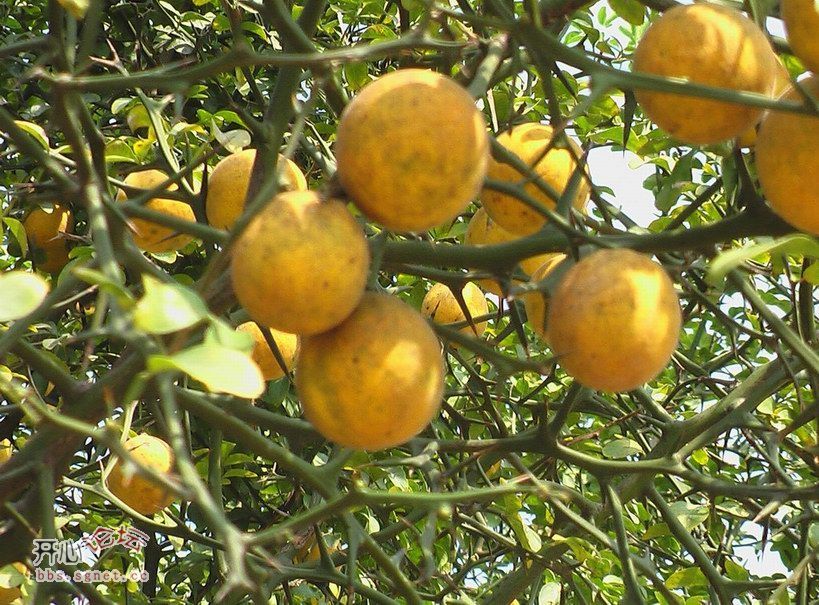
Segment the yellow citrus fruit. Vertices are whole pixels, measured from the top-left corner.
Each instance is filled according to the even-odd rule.
[[[814,235],[819,235],[819,181],[817,177],[817,159],[819,155],[819,118],[791,113],[771,111],[765,118],[760,126],[756,147],[756,162],[762,191],[775,212],[796,228]],[[819,77],[814,75],[799,82],[813,97],[819,99]],[[803,99],[800,92],[794,88],[783,94],[782,100],[799,101]]]
[[[126,474],[125,463],[118,458],[107,478],[108,489],[124,503],[141,514],[149,516],[165,508],[175,500],[175,496],[163,486],[135,470],[130,475]],[[172,472],[174,464],[174,457],[170,446],[162,440],[147,434],[140,434],[127,440],[123,445],[139,465],[149,468],[164,476]]]
[[[248,149],[229,155],[218,162],[209,176],[206,203],[206,216],[209,224],[219,229],[231,229],[243,211],[253,165],[256,155],[256,150]],[[307,190],[307,183],[304,175],[296,164],[280,155],[278,159],[277,168],[281,176],[281,191]]]
[[[470,220],[464,238],[464,244],[478,246],[499,244],[513,241],[519,237],[504,229],[489,217],[484,208],[479,208]],[[540,254],[520,261],[519,266],[524,273],[529,275],[548,259],[549,254]],[[500,285],[495,279],[481,279],[476,282],[485,290],[499,296],[503,295]]]
[[[811,72],[819,72],[819,9],[814,0],[781,0],[781,15],[784,22],[788,40],[793,51]]]
[[[527,321],[532,330],[541,338],[545,341],[548,340],[547,333],[547,326],[546,322],[548,310],[548,296],[546,292],[540,291],[526,292],[522,297],[527,317]],[[550,256],[536,271],[532,273],[530,278],[531,282],[538,282],[543,280],[566,258],[566,254],[558,253]]]
[[[435,283],[423,299],[421,310],[422,315],[438,323],[443,325],[468,321],[457,299],[449,287],[441,283]],[[478,286],[471,282],[467,282],[462,290],[462,297],[470,316],[473,320],[488,314],[489,310],[485,295]],[[469,335],[479,337],[485,332],[487,321],[477,322],[472,321],[474,325],[467,325],[460,328],[460,332]]]
[[[23,598],[22,591],[19,585],[8,588],[0,587],[0,605],[9,605],[15,602],[15,600]],[[11,564],[21,575],[29,576],[29,569],[21,562],[15,562]]]
[[[582,151],[576,143],[568,138],[568,147],[555,140],[553,148],[554,129],[550,126],[537,123],[527,123],[516,126],[497,137],[498,143],[517,156],[558,196],[563,194],[578,166],[575,158],[582,156]],[[522,201],[511,195],[484,187],[481,196],[482,203],[490,217],[502,227],[513,234],[528,235],[536,232],[542,228],[548,219]],[[546,208],[555,209],[557,201],[541,190],[537,185],[511,165],[490,159],[487,178],[513,184],[522,184],[525,192]],[[588,179],[581,175],[572,204],[577,209],[582,211],[589,199],[590,189]]]
[[[663,267],[646,256],[630,250],[597,250],[569,269],[560,281],[549,302],[548,335],[550,345],[565,371],[583,385],[596,390],[615,392],[633,390],[656,376],[668,363],[677,344],[681,323],[681,312],[673,284]]]
[[[305,416],[324,437],[345,447],[367,450],[379,450],[404,443],[422,431],[439,411],[443,391],[444,369],[439,341],[426,320],[416,311],[401,301],[387,294],[368,292],[351,316],[333,330],[303,338],[296,364],[296,385]]]
[[[259,367],[265,380],[275,380],[282,377],[285,373],[267,342],[264,335],[255,322],[251,321],[239,325],[237,330],[248,334],[253,338],[254,344],[251,356]],[[288,370],[292,368],[298,347],[298,336],[272,329],[268,329]]]
[[[135,243],[142,250],[156,253],[173,251],[181,249],[194,239],[191,235],[179,233],[173,229],[148,220],[133,217],[130,222],[134,228],[132,235]],[[182,201],[158,197],[150,199],[144,204],[146,208],[172,216],[194,222],[196,218],[190,205]],[[128,174],[123,182],[128,186],[139,189],[148,190],[155,188],[168,179],[167,175],[161,171],[152,169]],[[129,196],[122,190],[118,190],[117,200],[125,201]],[[166,190],[174,192],[177,188],[176,184],[171,184]]]
[[[34,253],[36,266],[42,271],[50,273],[57,273],[67,264],[69,259],[68,241],[62,237],[61,233],[70,233],[73,228],[73,214],[68,207],[56,203],[50,205],[33,209],[24,220],[23,224],[29,244]]]
[[[483,182],[488,158],[488,139],[482,115],[466,90],[449,78],[431,71],[419,69],[403,69],[385,75],[366,85],[346,108],[341,117],[335,146],[339,179],[345,190],[366,216],[394,231],[423,231],[456,218],[477,194]]]
[[[369,250],[362,229],[343,203],[337,200],[323,201],[315,191],[295,191],[278,194],[257,214],[237,239],[233,248],[231,273],[234,290],[239,301],[253,319],[263,325],[293,334],[315,334],[332,328],[348,317],[361,299],[366,283],[369,264]]]
[[[776,67],[774,79],[774,84],[771,96],[776,99],[791,86],[791,80],[789,72],[783,63],[777,58],[775,63]],[[757,124],[743,132],[738,138],[737,142],[740,147],[750,148],[755,146],[757,137]],[[767,112],[763,113],[763,117]]]
[[[764,34],[755,23],[736,10],[712,4],[678,5],[667,11],[650,26],[638,44],[634,57],[634,71],[728,89],[770,95],[773,88],[776,56]],[[696,97],[640,89],[635,91],[636,98],[649,118],[678,140],[691,144],[709,144],[735,138],[756,123],[763,112],[761,108]]]
[[[12,442],[8,439],[0,440],[0,465],[1,465],[10,459],[12,455]]]

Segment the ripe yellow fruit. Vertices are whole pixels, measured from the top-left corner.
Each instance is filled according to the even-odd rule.
[[[439,341],[428,323],[418,312],[399,300],[387,294],[367,292],[353,315],[331,331],[302,339],[301,350],[296,363],[296,385],[305,416],[324,437],[345,447],[367,450],[379,450],[404,443],[422,431],[439,411],[444,386],[444,368]]]
[[[484,180],[488,158],[489,143],[482,115],[466,90],[449,78],[435,72],[419,69],[404,69],[389,73],[366,85],[346,108],[341,117],[335,146],[339,179],[346,192],[366,216],[394,231],[423,231],[453,219],[475,198]]]
[[[777,98],[791,87],[791,82],[790,75],[784,64],[777,58],[776,63],[776,69],[774,79],[774,84],[771,96]],[[755,147],[757,138],[757,124],[747,130],[738,138],[737,143],[740,147],[749,148]],[[763,115],[763,119],[767,113],[766,111]]]
[[[1,465],[10,459],[12,455],[12,442],[8,439],[0,440],[0,465]]]
[[[546,292],[540,291],[533,292],[528,292],[522,296],[527,317],[527,322],[532,330],[541,338],[548,342],[547,329],[548,297]],[[566,258],[566,254],[558,253],[550,256],[530,277],[531,282],[538,282],[543,280]]]
[[[457,299],[449,287],[441,283],[436,283],[427,293],[423,300],[421,310],[422,315],[438,323],[443,325],[468,321]],[[471,282],[467,282],[462,290],[463,299],[470,316],[473,320],[473,325],[467,325],[459,329],[460,332],[472,336],[479,337],[485,332],[487,321],[475,322],[474,319],[488,314],[489,310],[485,295],[478,286]]]
[[[470,220],[464,238],[464,244],[478,246],[499,244],[513,241],[519,237],[504,229],[491,219],[484,208],[479,208]],[[530,275],[549,258],[550,254],[540,254],[520,261],[519,266],[524,273]],[[485,290],[499,296],[503,295],[500,285],[495,279],[481,279],[476,282]]]
[[[781,15],[784,22],[788,40],[793,51],[811,72],[819,72],[819,8],[813,0],[781,0]]]
[[[0,587],[0,605],[10,605],[18,599],[21,599],[23,595],[20,586],[15,586],[8,588]],[[21,562],[15,562],[11,564],[21,575],[29,576],[29,569]]]
[[[551,147],[555,133],[551,126],[527,122],[497,136],[498,143],[519,157],[558,196],[562,195],[578,167],[576,159],[582,156],[582,149],[573,141],[568,138],[568,147],[555,145]],[[506,230],[516,235],[527,235],[538,232],[548,219],[514,196],[484,187],[481,195],[482,203],[490,217]],[[537,185],[511,165],[490,159],[487,178],[513,184],[522,184],[525,192],[545,207],[555,209],[557,201],[541,190]],[[587,177],[580,175],[572,205],[581,212],[589,200],[590,186]]]
[[[213,169],[208,179],[208,188],[206,202],[206,215],[209,224],[214,227],[227,230],[231,229],[243,211],[253,165],[256,155],[256,149],[249,149],[234,153],[222,159]],[[286,191],[298,190],[302,191],[307,189],[307,183],[304,175],[296,164],[280,155],[278,159],[277,168],[281,176],[281,190]]]
[[[23,223],[28,242],[34,253],[36,265],[40,270],[50,273],[57,273],[68,263],[69,259],[68,241],[60,235],[64,233],[70,233],[73,228],[73,214],[69,208],[56,203],[45,207],[37,207],[30,212]],[[36,261],[42,259],[41,263]]]
[[[358,304],[364,292],[369,265],[369,250],[362,229],[343,203],[337,200],[323,201],[315,191],[279,193],[256,215],[235,242],[232,257],[232,282],[237,298],[253,319],[263,325],[293,334],[315,334],[332,328],[349,316]]]
[[[630,250],[597,250],[568,270],[551,297],[548,319],[548,336],[551,347],[565,371],[583,385],[596,390],[615,392],[633,390],[656,376],[668,363],[677,344],[681,323],[681,312],[673,284],[663,267],[646,256]]]
[[[275,380],[281,378],[285,373],[269,346],[262,332],[254,321],[249,321],[238,326],[237,330],[248,334],[253,338],[254,344],[251,356],[259,367],[265,380]],[[269,330],[288,371],[293,367],[293,363],[298,349],[298,336],[272,329]]]
[[[762,190],[772,209],[785,220],[798,229],[814,235],[819,235],[819,159],[819,117],[772,111],[764,119],[759,130],[756,148],[756,163]],[[814,75],[799,82],[815,98],[819,99],[819,77]],[[802,101],[802,95],[794,87],[780,98],[792,101]]]
[[[665,12],[646,32],[637,47],[634,57],[634,71],[739,91],[746,91],[770,95],[773,88],[776,56],[764,34],[755,23],[736,10],[712,4],[678,5]],[[679,141],[695,145],[715,143],[736,137],[755,124],[763,113],[761,108],[696,97],[640,89],[635,91],[636,98],[649,118]]]
[[[107,478],[108,489],[123,502],[141,514],[148,516],[155,514],[170,505],[175,499],[174,495],[163,486],[150,478],[136,471],[126,476],[123,461],[118,458]],[[164,475],[171,473],[174,465],[173,451],[167,443],[160,439],[147,434],[140,434],[127,440],[123,445],[137,463]]]
[[[155,253],[174,251],[182,248],[194,239],[191,235],[177,232],[173,229],[148,220],[133,217],[130,221],[133,227],[132,237],[136,245],[143,251]],[[144,204],[146,208],[172,216],[194,222],[196,218],[190,205],[182,201],[160,197],[150,199]],[[148,190],[155,188],[168,179],[168,175],[159,170],[151,169],[128,174],[123,182],[128,186],[139,189]],[[128,195],[122,190],[118,190],[117,201],[124,201],[128,199]],[[165,190],[174,192],[178,187],[173,183]]]

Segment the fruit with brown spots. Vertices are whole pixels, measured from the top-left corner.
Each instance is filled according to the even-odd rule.
[[[440,283],[435,283],[427,293],[422,301],[421,314],[435,322],[443,325],[466,322],[467,318],[456,296],[447,285]],[[460,332],[472,336],[479,337],[485,332],[487,321],[475,322],[474,319],[488,314],[489,310],[485,295],[478,286],[471,282],[467,282],[461,292],[462,297],[472,323],[460,328]]]
[[[133,468],[128,469],[122,459],[118,459],[109,473],[106,483],[110,492],[135,511],[147,516],[153,515],[170,505],[175,499],[174,495],[161,484]],[[150,469],[162,475],[171,474],[174,464],[174,455],[169,445],[161,439],[143,433],[127,440],[123,445],[137,464]]]
[[[673,284],[663,267],[645,255],[626,249],[606,249],[594,252],[569,269],[560,281],[549,302],[548,321],[548,339],[551,347],[565,371],[583,385],[596,390],[616,392],[633,390],[656,376],[668,363],[677,345],[681,322],[681,312]]]
[[[249,334],[253,339],[254,344],[251,354],[252,358],[259,367],[265,380],[276,380],[284,376],[285,372],[267,342],[264,335],[255,322],[249,321],[238,326],[236,330]],[[288,371],[292,368],[298,348],[298,336],[288,333],[273,329],[268,329]]]
[[[48,273],[57,273],[69,262],[68,240],[64,238],[62,234],[71,233],[74,224],[72,211],[67,207],[57,203],[34,208],[24,220],[23,225],[37,268]]]
[[[265,326],[293,334],[317,334],[337,325],[351,314],[363,296],[369,265],[369,250],[362,229],[341,201],[331,199],[324,202],[318,194],[309,190],[279,193],[256,215],[237,239],[232,249],[231,274],[234,291],[238,300],[254,320]]]
[[[368,292],[351,316],[335,328],[321,334],[303,338],[296,364],[296,386],[305,416],[324,437],[345,447],[367,450],[379,450],[404,443],[422,431],[439,412],[444,384],[444,368],[439,341],[428,323],[417,311],[388,294]]]
[[[778,60],[767,38],[754,22],[736,10],[710,3],[700,3],[689,5],[678,5],[666,11],[648,29],[638,44],[634,56],[634,71],[737,91],[744,91],[766,95],[772,95]],[[762,108],[693,96],[642,89],[635,90],[636,99],[651,120],[681,142],[697,145],[711,144],[737,137],[758,122],[763,112]]]
[[[346,192],[367,217],[394,231],[423,231],[456,218],[476,196],[484,180],[489,153],[488,139],[483,117],[467,91],[451,79],[435,72],[419,69],[402,69],[382,76],[365,86],[345,109],[339,125],[335,147],[339,179]]]
[[[245,200],[249,186],[252,169],[256,156],[256,149],[247,149],[232,154],[219,161],[209,176],[206,203],[206,216],[209,224],[220,229],[231,229],[244,210]],[[294,162],[279,155],[277,169],[280,176],[281,191],[307,190],[307,183],[304,175]]]
[[[183,233],[179,233],[174,229],[146,219],[138,218],[131,218],[132,236],[135,243],[141,250],[153,253],[169,252],[181,249],[193,240],[193,236]],[[190,205],[182,201],[168,198],[156,197],[150,199],[143,205],[147,208],[171,216],[193,222],[197,221]],[[169,178],[166,174],[159,170],[151,169],[128,174],[123,182],[127,185],[136,189],[150,190],[159,186]],[[127,200],[129,196],[124,190],[119,190],[116,200],[123,202]],[[167,186],[166,191],[175,191],[178,187],[174,184]]]
[[[582,151],[572,139],[554,140],[555,132],[551,126],[527,122],[497,136],[497,142],[514,154],[542,181],[549,193],[544,191],[524,173],[511,165],[494,159],[490,160],[487,176],[491,179],[510,184],[519,184],[528,195],[545,207],[554,210],[559,198],[568,187],[573,175],[578,169],[577,159],[582,156]],[[537,211],[512,195],[485,187],[481,194],[481,200],[490,218],[508,231],[519,236],[532,234],[541,229],[548,219]],[[572,200],[573,207],[580,211],[584,209],[590,197],[590,187],[588,179],[583,174],[578,174],[578,180]]]

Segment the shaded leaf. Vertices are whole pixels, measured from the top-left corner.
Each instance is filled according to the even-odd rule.
[[[621,438],[609,442],[604,445],[602,449],[603,455],[609,458],[616,459],[621,459],[630,456],[642,453],[642,449],[636,441],[626,438]]]

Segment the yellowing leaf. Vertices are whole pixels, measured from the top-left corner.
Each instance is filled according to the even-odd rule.
[[[168,334],[191,326],[208,316],[207,307],[195,292],[177,283],[163,283],[152,277],[146,275],[144,279],[145,294],[135,307],[133,316],[135,327],[152,334]]]
[[[49,292],[49,285],[44,278],[36,274],[22,271],[12,271],[0,275],[0,322],[4,322],[18,319],[27,315],[37,308]]]
[[[157,372],[176,369],[203,383],[210,392],[226,393],[245,398],[256,398],[264,392],[265,384],[261,371],[249,355],[231,348],[212,343],[193,346],[173,356],[152,356],[148,361],[148,371]]]

